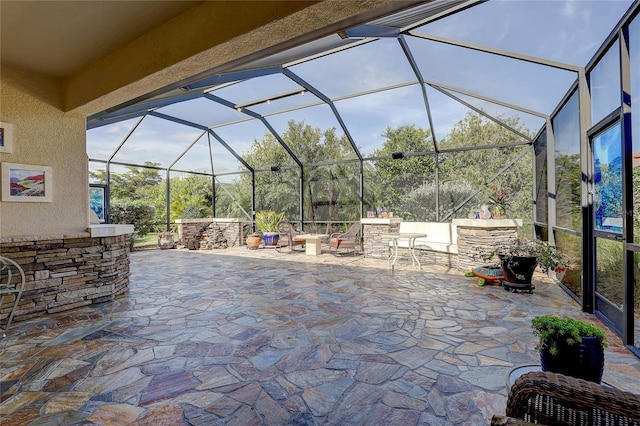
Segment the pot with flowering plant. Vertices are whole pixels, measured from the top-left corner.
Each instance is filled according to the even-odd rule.
[[[493,218],[498,219],[506,217],[506,207],[508,200],[508,196],[506,191],[497,185],[491,185],[492,194],[489,199],[491,204],[490,211]]]

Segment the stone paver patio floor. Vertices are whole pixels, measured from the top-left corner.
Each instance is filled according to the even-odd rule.
[[[553,313],[591,319],[595,317],[580,312],[579,306],[554,283],[537,282],[534,294],[508,292],[498,286],[476,286],[477,279],[426,265],[421,272],[402,264],[392,274],[384,261],[325,254],[317,257],[238,248],[218,251],[153,250],[132,253],[131,291],[116,300],[47,317],[14,323],[5,342],[0,365],[0,425],[260,425],[412,425],[487,424],[493,414],[504,414],[506,398],[505,374],[516,365],[539,361],[529,323],[536,314]],[[606,353],[605,380],[620,388],[640,393],[640,362],[612,335]]]

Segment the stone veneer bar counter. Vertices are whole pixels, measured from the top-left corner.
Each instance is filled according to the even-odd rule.
[[[25,288],[14,316],[14,321],[55,313],[91,304],[112,300],[118,295],[127,291],[129,287],[130,263],[130,239],[134,229],[133,225],[108,225],[91,225],[86,232],[70,234],[57,234],[14,236],[0,237],[0,254],[15,261],[23,268],[26,280]],[[3,309],[0,318],[4,320],[9,313]]]
[[[517,229],[522,226],[522,219],[455,219],[451,222],[457,227],[458,240],[457,238],[458,254],[457,268],[464,271],[468,271],[478,266],[482,266],[477,258],[478,254],[484,251],[490,251],[497,246],[505,243],[517,237]]]

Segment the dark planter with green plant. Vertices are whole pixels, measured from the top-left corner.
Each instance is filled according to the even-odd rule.
[[[531,292],[534,287],[532,284],[532,279],[535,269],[539,266],[542,272],[546,273],[550,270],[566,268],[568,262],[565,256],[554,247],[547,242],[537,239],[530,240],[522,237],[518,237],[506,243],[495,247],[490,251],[481,253],[480,258],[486,261],[493,260],[498,257],[503,270],[504,278],[503,283],[506,289],[521,290],[526,290]]]
[[[539,341],[536,347],[540,352],[540,358],[543,371],[549,371],[580,378],[597,383],[601,382],[604,366],[604,347],[606,347],[606,336],[604,331],[598,327],[587,322],[567,317],[547,316],[537,316],[532,319],[533,334],[539,337]]]

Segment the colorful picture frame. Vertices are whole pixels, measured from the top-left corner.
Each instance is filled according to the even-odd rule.
[[[12,153],[13,135],[13,128],[10,123],[0,122],[0,152],[5,153]]]
[[[1,165],[1,173],[2,179],[1,184],[2,202],[52,202],[53,175],[52,168],[47,166],[31,165],[3,162]]]
[[[98,218],[100,223],[106,223],[106,185],[102,185],[90,184],[89,191],[89,206],[91,210],[95,213]]]

